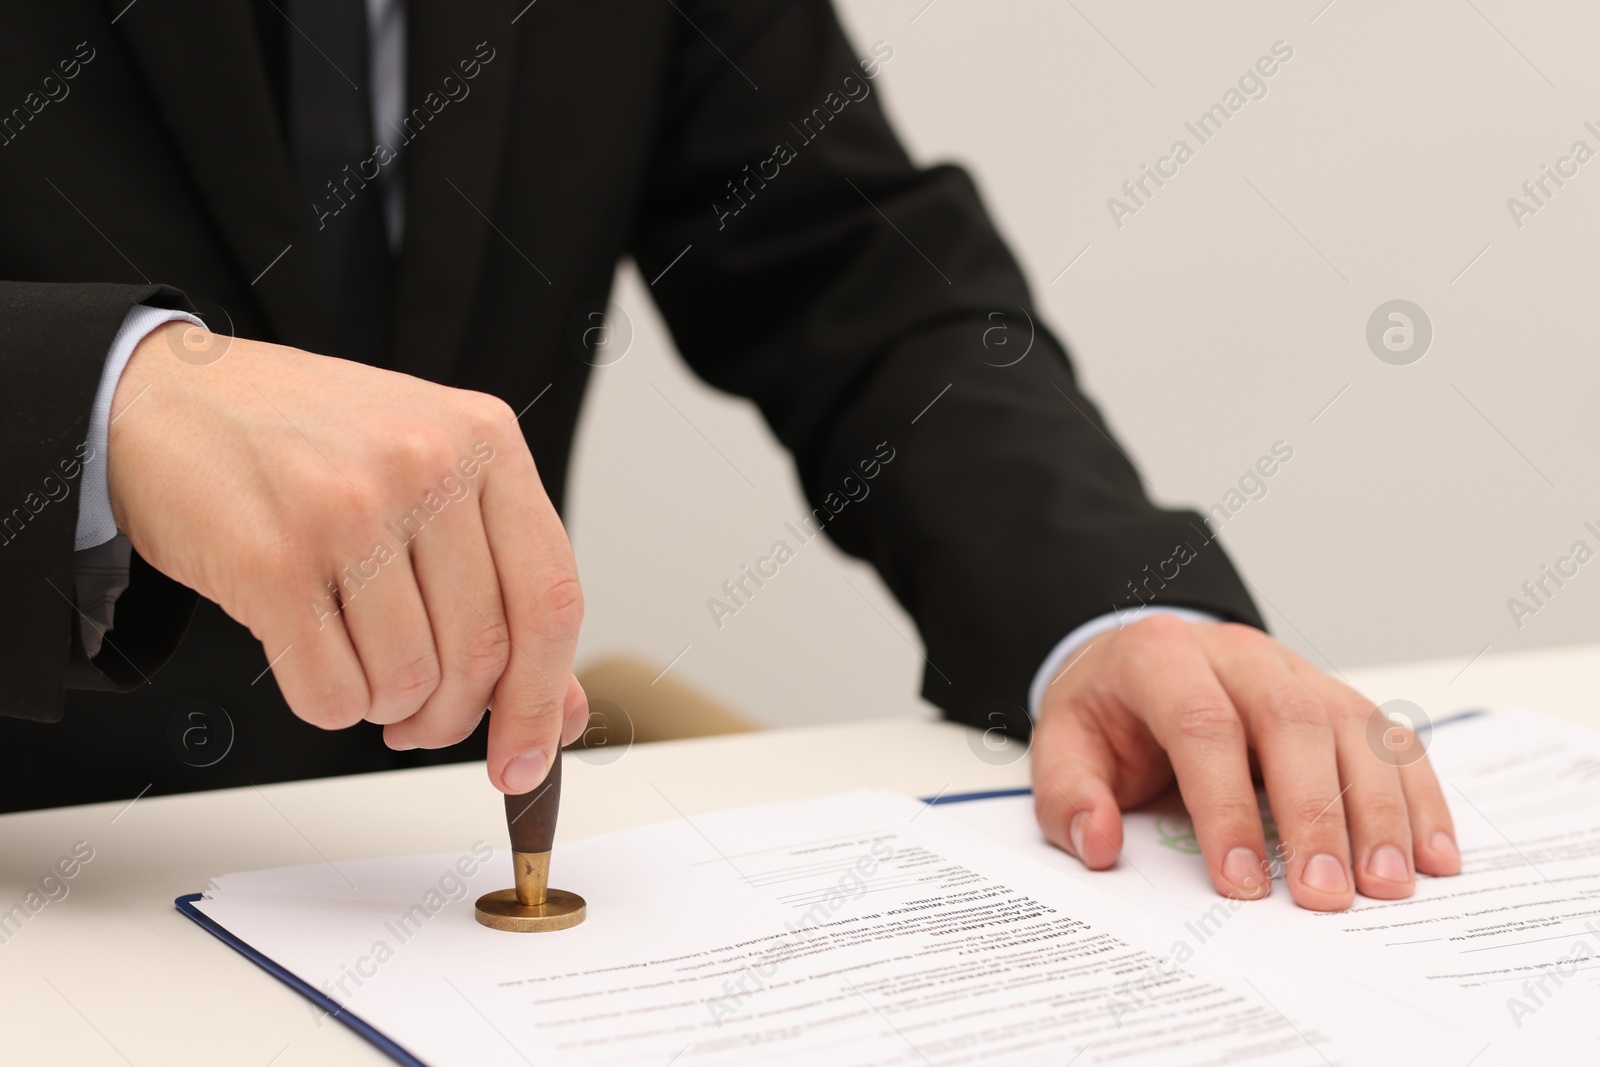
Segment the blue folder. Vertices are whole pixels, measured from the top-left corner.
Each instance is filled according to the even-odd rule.
[[[203,893],[192,893],[177,898],[174,903],[178,910],[221,941],[308,999],[319,1008],[353,1030],[404,1067],[429,1067],[424,1062],[364,1020],[345,1009],[322,991],[289,971],[242,940],[199,910],[194,904],[203,898]]]

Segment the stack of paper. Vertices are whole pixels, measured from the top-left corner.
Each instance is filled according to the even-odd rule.
[[[506,882],[510,859],[477,843],[454,855],[359,861],[224,876],[188,906],[217,933],[328,999],[328,1009],[381,1035],[397,1059],[434,1066],[545,1063],[626,1065],[827,1064],[831,1067],[969,1064],[1488,1064],[1525,1062],[1531,1050],[1582,1049],[1594,1059],[1600,1003],[1600,843],[1600,746],[1595,736],[1525,713],[1500,712],[1440,727],[1433,744],[1461,831],[1466,874],[1422,883],[1411,902],[1366,901],[1338,916],[1297,911],[1282,889],[1259,903],[1226,902],[1211,889],[1180,809],[1131,815],[1120,869],[1092,876],[1039,839],[1028,797],[936,805],[875,791],[696,816],[561,845],[551,880],[588,898],[589,921],[561,933],[511,936],[476,925],[472,901]]]
[[[1463,872],[1454,878],[1421,878],[1412,898],[1385,902],[1362,897],[1345,913],[1311,914],[1295,908],[1281,882],[1267,901],[1243,903],[1217,898],[1198,859],[1190,821],[1179,805],[1131,815],[1117,870],[1093,874],[1042,841],[1027,821],[1032,814],[1031,798],[1003,798],[953,806],[940,812],[1066,876],[1112,892],[1150,917],[1148,928],[1157,929],[1157,914],[1179,927],[1167,954],[1189,966],[1201,963],[1214,945],[1237,947],[1279,971],[1319,977],[1331,1010],[1340,1012],[1344,999],[1364,989],[1411,1009],[1428,1032],[1465,1034],[1482,1054],[1473,1064],[1529,1063],[1565,1048],[1581,1058],[1549,1062],[1600,1062],[1600,734],[1524,710],[1507,710],[1446,723],[1434,732],[1430,757],[1445,786],[1463,856]],[[1348,1019],[1335,1032],[1362,1024]]]

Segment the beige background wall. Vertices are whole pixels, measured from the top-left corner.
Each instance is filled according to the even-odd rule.
[[[1600,157],[1586,163],[1517,227],[1505,202],[1582,140],[1600,153],[1600,74],[1592,60],[1600,8],[1488,0],[1130,5],[1100,0],[841,0],[859,53],[883,39],[895,50],[875,85],[917,159],[966,164],[1025,267],[1039,303],[1161,501],[1219,503],[1249,465],[1281,439],[1295,455],[1222,530],[1274,628],[1292,646],[1336,667],[1432,656],[1455,675],[1478,654],[1600,638],[1600,559],[1585,566],[1518,629],[1505,602],[1580,539],[1600,551],[1600,500],[1594,470]],[[818,539],[718,631],[704,603],[806,510],[786,462],[749,404],[710,392],[684,371],[631,268],[616,295],[634,330],[626,358],[598,371],[578,450],[570,522],[591,606],[580,661],[628,651],[671,669],[767,724],[893,714],[915,708],[921,662],[915,630],[871,573]],[[1392,298],[1419,304],[1434,326],[1430,350],[1409,366],[1380,362],[1365,340],[1369,315]],[[1206,145],[1184,130],[1280,40],[1294,52]],[[1105,201],[1183,137],[1196,152],[1135,214],[1115,226]]]

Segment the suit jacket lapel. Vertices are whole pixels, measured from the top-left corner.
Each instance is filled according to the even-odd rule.
[[[513,44],[518,3],[513,0],[412,0],[407,6],[407,119],[402,131],[389,131],[397,140],[405,176],[405,229],[399,264],[391,368],[437,380],[448,376],[459,348],[478,279],[496,195],[514,65]]]
[[[110,8],[123,12],[115,25],[122,30],[210,212],[221,229],[233,257],[266,316],[282,341],[313,348],[327,334],[306,269],[293,253],[296,231],[290,164],[278,130],[248,5],[244,0],[168,0],[129,6],[125,0],[109,0]]]

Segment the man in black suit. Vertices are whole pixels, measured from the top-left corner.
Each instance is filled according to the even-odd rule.
[[[583,599],[558,509],[594,331],[619,257],[635,257],[686,359],[707,382],[758,402],[837,545],[872,562],[920,626],[930,662],[922,693],[956,720],[1031,736],[1038,816],[1046,836],[1096,869],[1116,861],[1121,810],[1178,782],[1219,892],[1259,896],[1269,861],[1250,776],[1253,751],[1274,805],[1294,899],[1315,909],[1410,893],[1415,873],[1458,869],[1449,812],[1425,761],[1400,767],[1368,751],[1372,705],[1269,638],[1230,564],[1193,514],[1156,509],[1042,326],[1023,359],[998,359],[985,342],[996,324],[1038,323],[1022,277],[961,170],[911,164],[883,119],[872,85],[892,46],[855,54],[825,0],[64,0],[6,5],[0,24],[0,273],[0,364],[7,449],[0,470],[0,586],[5,589],[0,804],[9,809],[482,757],[497,788],[526,792],[585,723],[585,700],[571,670]],[[174,761],[167,732],[220,705],[239,729],[234,755],[205,768]],[[893,440],[870,504],[838,505],[836,488]]]

